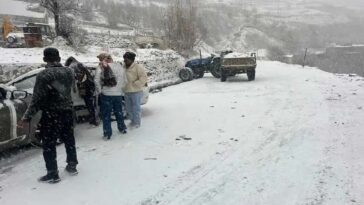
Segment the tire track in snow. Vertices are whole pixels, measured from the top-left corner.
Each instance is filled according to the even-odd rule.
[[[223,152],[217,156],[212,157],[211,159],[200,165],[194,167],[189,170],[179,177],[174,181],[158,192],[154,195],[142,201],[140,204],[145,205],[164,204],[168,204],[168,205],[172,204],[177,199],[183,198],[191,189],[195,189],[196,187],[205,186],[204,180],[209,177],[210,177],[211,173],[215,173],[219,168],[219,167],[225,171],[226,171],[226,163],[230,163],[229,162],[230,157],[238,150],[236,149],[229,147]]]
[[[327,139],[323,151],[323,157],[318,166],[320,168],[316,173],[315,179],[316,181],[315,185],[311,188],[305,203],[301,203],[307,205],[338,204],[336,205],[347,204],[357,204],[359,201],[353,192],[355,181],[351,166],[347,164],[347,159],[342,155],[345,155],[346,144],[349,144],[351,150],[353,150],[352,143],[347,143],[350,138],[350,134],[345,132],[345,130],[349,131],[356,130],[349,127],[350,122],[346,122],[350,117],[354,115],[353,110],[354,112],[362,105],[356,104],[352,104],[355,100],[351,101],[353,94],[351,91],[354,84],[346,84],[343,80],[336,77],[333,77],[327,81],[334,85],[324,93],[322,93],[327,109],[326,113],[330,113],[328,117],[332,127],[329,131],[333,139]],[[347,105],[352,106],[354,109],[347,109]],[[322,85],[323,89],[328,86],[324,84]],[[355,90],[359,88],[354,86]]]
[[[194,167],[176,180],[152,196],[146,199],[141,202],[142,205],[167,204],[202,204],[211,200],[226,187],[233,187],[235,186],[244,187],[243,185],[247,183],[247,177],[241,175],[244,165],[241,165],[241,161],[236,161],[236,159],[240,159],[253,154],[247,152],[253,152],[253,150],[246,150],[247,154],[242,154],[240,148],[245,144],[241,142],[238,145],[226,150],[219,158],[213,157],[209,160],[201,165]],[[270,133],[271,131],[262,135],[260,129],[256,128],[257,133],[252,138],[261,142],[257,148],[254,149],[256,153],[258,149],[262,149],[271,142],[275,141],[276,133]],[[261,117],[256,117],[256,119],[260,119],[272,112],[277,110],[277,106],[285,107],[290,102],[280,99],[272,99],[278,101],[269,105],[271,105],[265,112],[261,113]],[[258,121],[251,121],[248,126],[255,127],[261,123]],[[289,97],[289,93],[287,93],[286,97]],[[266,139],[267,135],[272,135]],[[275,97],[273,94],[269,97]],[[263,190],[265,188],[259,188]],[[241,180],[236,180],[238,178]]]

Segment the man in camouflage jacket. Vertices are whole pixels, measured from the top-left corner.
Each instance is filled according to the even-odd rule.
[[[36,81],[31,102],[19,125],[22,126],[27,123],[29,123],[32,118],[38,111],[42,111],[42,115],[39,126],[40,130],[40,135],[43,145],[43,154],[47,170],[47,174],[37,179],[41,182],[55,183],[60,181],[57,164],[56,143],[58,137],[64,142],[67,154],[67,162],[66,171],[73,175],[77,173],[76,165],[78,164],[75,143],[73,121],[73,105],[71,93],[74,83],[74,74],[71,68],[63,67],[60,63],[60,58],[58,50],[54,48],[46,48],[44,51],[44,57],[43,59],[47,64],[45,69],[37,75]]]

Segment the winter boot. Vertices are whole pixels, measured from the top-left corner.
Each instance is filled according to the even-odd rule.
[[[127,134],[127,129],[121,129],[118,131],[122,134]]]
[[[59,178],[58,171],[51,171],[47,172],[47,174],[43,176],[38,179],[39,182],[47,182],[51,184],[57,183],[62,180]]]
[[[76,169],[76,165],[68,164],[65,169],[70,175],[77,175],[78,174],[78,170]]]

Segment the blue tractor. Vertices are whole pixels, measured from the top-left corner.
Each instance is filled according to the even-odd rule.
[[[192,59],[186,62],[185,67],[186,68],[181,69],[179,73],[179,77],[184,81],[188,81],[193,79],[196,78],[201,78],[203,77],[205,72],[209,72],[216,78],[220,78],[220,57],[218,57],[212,54],[210,57],[206,58],[202,58]]]

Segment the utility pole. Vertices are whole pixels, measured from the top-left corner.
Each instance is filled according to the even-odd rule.
[[[303,65],[302,65],[304,69],[307,55],[307,51],[308,49],[306,47],[305,52],[305,53],[303,61]]]

